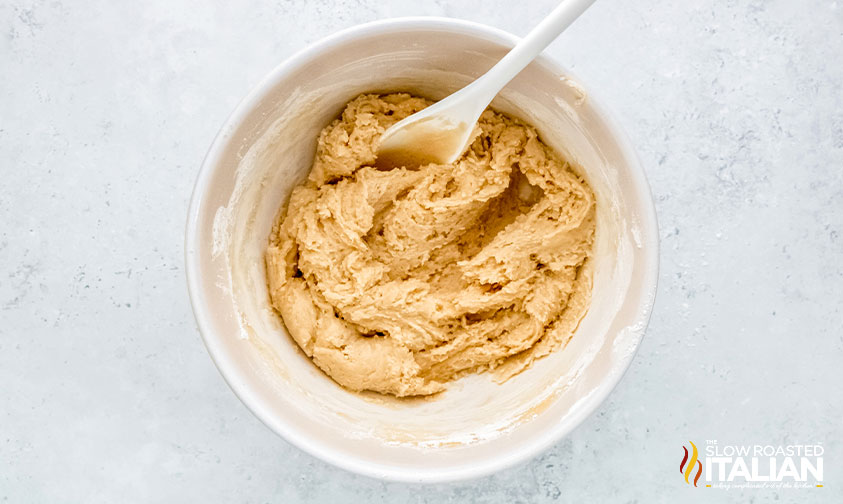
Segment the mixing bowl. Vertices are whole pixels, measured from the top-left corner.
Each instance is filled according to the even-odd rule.
[[[318,132],[339,114],[346,103],[363,92],[407,91],[438,100],[475,79],[502,57],[517,40],[513,35],[479,24],[443,18],[408,18],[382,21],[351,28],[309,46],[274,69],[237,108],[216,137],[200,171],[191,200],[186,233],[186,271],[195,317],[210,355],[235,393],[264,423],[294,445],[330,463],[371,477],[418,482],[448,481],[484,475],[536,455],[570,432],[605,399],[629,366],[643,334],[655,298],[658,258],[657,222],[646,177],[626,137],[580,81],[546,57],[539,57],[504,89],[491,106],[533,124],[545,142],[579,167],[594,189],[598,204],[592,306],[568,345],[508,381],[497,384],[489,373],[467,376],[433,398],[405,400],[346,391],[324,374],[297,347],[270,306],[265,284],[263,254],[271,226],[294,186],[305,178],[313,159]]]

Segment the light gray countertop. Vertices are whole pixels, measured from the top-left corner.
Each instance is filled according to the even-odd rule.
[[[0,502],[502,502],[630,502],[725,501],[840,502],[843,498],[843,38],[843,2],[826,0],[600,1],[548,50],[614,111],[638,148],[656,200],[662,238],[660,284],[650,327],[628,374],[607,401],[570,436],[533,461],[478,481],[428,486],[385,483],[343,472],[297,450],[263,426],[228,389],[205,351],[191,313],[184,279],[183,234],[188,198],[205,151],[231,109],[264,74],[296,50],[339,29],[375,19],[405,15],[445,15],[483,22],[522,35],[556,4],[556,0],[506,1],[245,1],[0,1]],[[822,443],[825,449],[825,488],[783,490],[689,488],[677,472],[684,443],[711,439],[738,444]]]

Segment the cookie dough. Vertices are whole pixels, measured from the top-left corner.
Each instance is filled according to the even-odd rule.
[[[310,359],[339,384],[354,391],[372,391],[399,396],[428,395],[442,390],[448,382],[471,372],[495,369],[504,380],[567,343],[589,306],[591,289],[591,259],[595,226],[595,197],[584,178],[540,140],[533,127],[490,109],[483,113],[468,151],[455,163],[380,171],[373,166],[380,136],[389,126],[432,103],[407,94],[372,95],[357,96],[319,136],[315,161],[307,181],[295,188],[270,237],[265,257],[269,297],[292,337]]]

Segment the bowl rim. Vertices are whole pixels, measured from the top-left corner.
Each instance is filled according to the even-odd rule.
[[[434,483],[458,481],[486,476],[525,461],[548,449],[575,429],[602,404],[626,374],[639,348],[651,315],[657,290],[659,263],[659,244],[658,225],[654,202],[646,174],[630,141],[614,116],[605,109],[589,89],[589,103],[611,133],[624,157],[628,160],[632,191],[641,202],[641,229],[653,230],[643,236],[642,248],[647,272],[643,275],[641,305],[634,323],[638,328],[633,349],[624,358],[613,378],[601,381],[596,388],[565,421],[547,429],[542,435],[500,455],[456,468],[423,470],[378,464],[342,453],[302,433],[263,408],[258,398],[241,375],[234,360],[225,351],[222,338],[210,322],[209,309],[200,282],[198,238],[200,219],[211,179],[217,168],[228,139],[276,83],[305,64],[311,59],[359,37],[411,30],[437,30],[459,33],[510,46],[518,42],[518,37],[501,29],[471,21],[445,17],[417,16],[384,19],[357,25],[341,30],[304,47],[275,67],[243,98],[226,120],[215,137],[203,161],[191,194],[186,223],[184,248],[188,292],[194,316],[205,347],[223,378],[237,397],[262,423],[295,447],[330,464],[354,473],[382,480],[416,483]],[[577,76],[543,53],[535,60],[555,72],[570,77],[588,89]]]

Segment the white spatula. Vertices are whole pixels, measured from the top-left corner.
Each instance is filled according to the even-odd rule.
[[[475,124],[484,110],[503,87],[531,62],[549,44],[581,15],[596,0],[565,0],[553,11],[493,67],[478,79],[446,98],[423,110],[406,118],[387,129],[381,140],[376,163],[381,168],[404,166],[416,167],[428,163],[452,163],[460,157],[467,147]]]

